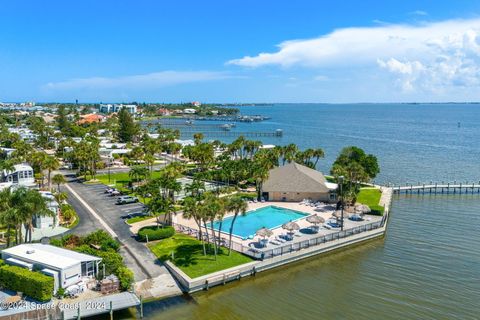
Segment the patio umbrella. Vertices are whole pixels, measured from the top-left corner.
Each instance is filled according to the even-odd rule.
[[[312,215],[310,215],[310,216],[306,218],[307,222],[311,223],[315,225],[320,224],[325,222],[325,219],[321,217],[316,214]]]
[[[355,212],[363,214],[367,214],[371,212],[371,208],[370,210],[369,206],[362,204],[360,204],[355,206]]]
[[[300,229],[299,225],[295,222],[290,221],[282,225],[282,228],[288,230],[290,232],[295,231],[293,230],[298,230]]]
[[[342,213],[341,215],[341,210],[338,210],[334,212],[333,215],[335,218],[340,219],[341,219]],[[348,213],[344,211],[343,216],[344,216],[344,220],[346,218],[348,218]]]
[[[271,230],[264,227],[256,231],[256,235],[259,236],[263,237],[264,238],[269,237],[273,235],[273,232]]]

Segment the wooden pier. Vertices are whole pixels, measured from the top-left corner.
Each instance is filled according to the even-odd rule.
[[[408,184],[401,186],[389,185],[393,190],[393,192],[399,194],[401,193],[408,194],[471,194],[480,193],[480,181],[477,183],[471,183],[467,182],[463,183],[454,181],[453,183],[448,182],[434,183],[433,182],[422,184]]]
[[[278,129],[272,132],[259,132],[255,131],[243,132],[232,131],[222,130],[224,131],[216,130],[183,130],[183,127],[180,131],[182,135],[192,135],[195,133],[201,133],[206,136],[213,137],[236,137],[240,136],[249,137],[283,137],[283,130]]]

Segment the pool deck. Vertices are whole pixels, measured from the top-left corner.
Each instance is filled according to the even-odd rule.
[[[335,210],[335,206],[331,204],[325,204],[320,209],[307,205],[294,202],[264,202],[252,203],[248,203],[248,208],[247,212],[262,208],[269,206],[274,206],[302,212],[308,215],[295,221],[301,229],[295,233],[294,239],[285,243],[289,244],[298,242],[340,231],[340,228],[335,228],[327,229],[321,225],[319,232],[315,233],[310,233],[309,231],[312,224],[305,220],[310,215],[316,214],[321,217],[326,221],[331,218]],[[344,229],[353,228],[382,220],[382,216],[365,215],[365,220],[361,221],[352,221],[347,219],[349,214],[345,210],[344,215]],[[267,250],[275,248],[279,246],[268,242],[266,247],[260,247],[258,241],[260,237],[254,237],[254,239],[243,240],[240,237],[233,235],[233,241],[244,246],[253,247],[258,250]],[[175,223],[197,230],[198,228],[193,220],[185,219],[182,214],[177,214]],[[279,227],[271,229],[274,233],[269,239],[273,240],[278,237],[285,235],[287,231]],[[228,233],[221,232],[223,237],[228,237]],[[231,213],[225,216],[225,218],[234,215]]]
[[[224,285],[228,282],[238,280],[243,277],[252,276],[260,272],[279,267],[297,261],[354,245],[373,239],[384,236],[387,228],[392,196],[393,192],[391,188],[376,186],[383,191],[379,204],[385,207],[385,212],[384,216],[365,215],[365,220],[357,222],[345,219],[344,231],[340,232],[340,228],[330,229],[321,228],[318,233],[306,232],[312,224],[306,222],[307,217],[297,220],[300,228],[292,240],[276,244],[270,243],[265,247],[259,247],[258,236],[251,240],[242,240],[238,237],[234,237],[233,249],[251,256],[253,251],[255,259],[251,262],[192,279],[170,261],[166,261],[165,265],[176,279],[181,286],[183,291],[191,293],[201,290],[207,290],[213,286]],[[248,207],[248,212],[266,206],[276,206],[306,213],[310,215],[316,214],[327,220],[332,217],[335,208],[331,205],[325,205],[319,209],[304,204],[289,202],[273,202],[255,203],[251,202]],[[173,219],[178,231],[194,235],[197,229],[196,223],[186,219],[180,214]],[[271,230],[275,233],[269,239],[273,239],[287,232],[280,227]],[[222,239],[228,239],[228,235],[223,232]]]

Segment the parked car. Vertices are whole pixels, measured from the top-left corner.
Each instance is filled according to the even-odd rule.
[[[117,199],[117,204],[122,204],[135,203],[139,201],[137,197],[131,196],[122,196]]]
[[[131,213],[121,216],[122,219],[130,219],[136,217],[142,217],[151,215],[146,211],[143,211],[141,212],[137,212]]]
[[[116,196],[120,196],[122,193],[119,191],[115,189],[114,191],[113,189],[112,193],[111,191],[109,195],[113,197]]]
[[[112,188],[109,187],[105,189],[104,193],[109,194],[113,192],[114,191],[116,190],[113,188]]]

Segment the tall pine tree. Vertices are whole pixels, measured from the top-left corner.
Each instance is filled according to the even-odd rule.
[[[129,112],[125,108],[121,108],[118,114],[118,139],[122,142],[128,142],[132,141],[135,136],[138,133],[139,129],[133,118]]]

